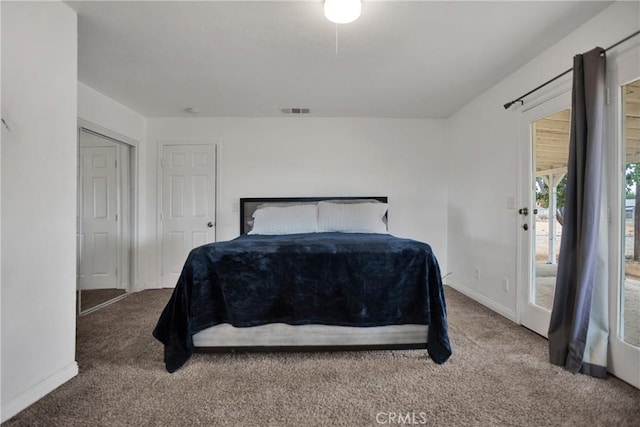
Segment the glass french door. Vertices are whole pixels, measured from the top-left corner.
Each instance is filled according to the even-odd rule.
[[[634,386],[640,389],[640,49],[630,49],[620,55],[609,58],[607,71],[608,81],[606,137],[607,141],[606,177],[607,199],[609,210],[609,318],[610,326],[608,371]],[[554,291],[563,220],[564,178],[567,163],[570,122],[570,90],[523,112],[521,117],[520,162],[518,254],[518,319],[521,324],[543,336],[547,336]]]
[[[518,237],[519,241],[518,272],[519,279],[518,298],[518,316],[521,324],[543,336],[547,336],[554,293],[563,217],[565,178],[567,169],[570,125],[570,93],[566,88],[564,92],[522,113],[520,153],[521,176],[519,216],[520,216]]]
[[[610,289],[609,296],[610,330],[609,340],[610,352],[609,371],[618,377],[640,389],[640,54],[638,49],[632,49],[615,58],[608,67],[609,106],[608,111],[607,134],[610,139],[611,177],[609,203],[612,207],[611,212],[612,248],[610,255]]]

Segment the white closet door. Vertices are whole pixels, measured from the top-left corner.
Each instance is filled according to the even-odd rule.
[[[81,163],[82,225],[80,239],[81,248],[80,277],[80,289],[100,289],[117,287],[117,208],[116,155],[118,150],[114,147],[83,147]]]

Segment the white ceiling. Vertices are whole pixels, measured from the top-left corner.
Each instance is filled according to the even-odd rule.
[[[611,2],[580,1],[474,2],[446,1],[363,1],[361,18],[354,22],[337,26],[338,40],[336,54],[336,26],[324,18],[322,0],[302,1],[235,1],[116,2],[108,1],[67,2],[79,15],[79,80],[147,117],[186,117],[185,107],[198,107],[201,116],[269,117],[282,115],[280,108],[309,107],[313,117],[366,117],[445,118],[575,29],[607,6]],[[541,70],[541,78],[554,75],[564,70]]]

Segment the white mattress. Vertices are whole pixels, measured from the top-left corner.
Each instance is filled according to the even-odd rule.
[[[428,325],[400,325],[373,327],[353,327],[318,325],[316,324],[295,326],[281,323],[270,324],[243,328],[236,328],[229,324],[222,324],[204,330],[192,336],[195,347],[274,346],[325,346],[358,345],[420,344],[426,344],[427,339]]]

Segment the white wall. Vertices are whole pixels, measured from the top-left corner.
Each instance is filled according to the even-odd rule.
[[[451,117],[447,124],[447,139],[450,149],[448,175],[449,194],[448,207],[448,268],[454,273],[446,282],[508,317],[515,320],[516,306],[516,273],[517,233],[521,232],[516,209],[507,209],[507,197],[517,197],[518,169],[519,116],[517,109],[505,110],[502,105],[571,67],[573,56],[599,46],[606,48],[639,29],[640,2],[616,2],[574,32],[466,106]],[[502,282],[504,276],[510,281],[509,291],[504,292]],[[480,268],[480,279],[475,279],[474,268]],[[609,52],[611,58],[616,52]]]
[[[82,119],[114,132],[132,139],[138,142],[144,141],[146,133],[146,121],[143,116],[81,82],[78,82],[78,117]]]
[[[149,119],[147,134],[147,174],[144,178],[150,192],[144,202],[149,215],[141,222],[145,224],[144,241],[156,241],[154,245],[143,247],[142,257],[147,273],[147,287],[159,284],[159,254],[157,248],[157,198],[152,193],[157,186],[158,141],[194,141],[203,140],[220,141],[220,152],[218,226],[218,240],[229,240],[239,234],[239,213],[235,211],[240,197],[311,196],[389,196],[389,229],[392,234],[424,241],[430,243],[444,270],[446,266],[446,202],[447,198],[446,175],[447,163],[443,120],[353,119],[295,118],[244,119],[240,118],[214,119],[201,118]]]
[[[9,132],[1,122],[0,124],[0,310],[2,306],[2,258],[1,254],[2,228],[2,178],[1,180],[2,172],[2,152],[1,148],[2,142],[5,138],[5,132]],[[0,423],[4,419],[2,416],[2,391],[1,389],[2,379],[2,317],[0,312]],[[4,116],[2,108],[2,86],[0,83],[0,116]],[[1,46],[0,49],[0,82],[2,82],[1,51]],[[2,24],[1,26],[2,18],[2,8],[0,4],[0,33],[1,35]]]
[[[77,16],[67,5],[57,2],[2,2],[2,115],[10,125],[11,133],[2,132],[2,237],[2,304],[1,417],[4,421],[78,373],[75,357],[75,253],[77,81]]]

